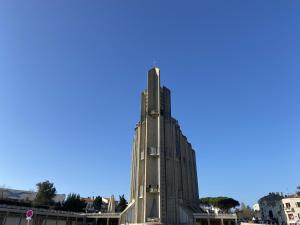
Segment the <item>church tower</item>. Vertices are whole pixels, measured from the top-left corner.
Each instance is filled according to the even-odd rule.
[[[142,92],[141,97],[141,111],[140,120],[136,125],[133,145],[132,150],[130,202],[128,206],[121,214],[121,224],[193,224],[193,213],[200,210],[197,203],[199,198],[196,166],[195,153],[187,139],[182,133],[177,120],[172,117],[171,112],[171,98],[169,89],[160,85],[160,69],[154,68],[148,72],[148,82],[147,89]]]

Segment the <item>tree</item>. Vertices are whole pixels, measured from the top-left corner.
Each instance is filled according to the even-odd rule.
[[[296,194],[299,195],[300,195],[300,186],[297,186],[297,190]]]
[[[63,204],[63,208],[65,211],[82,212],[83,212],[86,205],[86,203],[81,198],[79,194],[71,193],[69,193],[64,203]]]
[[[53,186],[55,185],[47,180],[43,182],[41,182],[36,184],[38,190],[34,201],[34,205],[37,206],[48,206],[53,204],[54,203],[53,198],[54,198],[56,193],[56,188]]]
[[[101,210],[102,202],[102,197],[101,196],[97,196],[94,200],[93,205],[96,210]]]
[[[250,206],[247,206],[243,203],[241,203],[241,205],[240,209],[236,211],[237,215],[239,220],[248,221],[252,221],[252,219],[255,215],[254,210],[252,210]]]
[[[117,206],[117,211],[121,212],[127,207],[128,203],[124,196],[124,194],[121,196],[119,196],[119,202]]]
[[[222,209],[222,210],[227,212],[232,208],[234,208],[240,205],[239,202],[232,198],[229,198],[225,197],[221,199],[220,200],[218,204],[220,209]]]
[[[200,204],[208,206],[212,206],[220,209],[226,212],[227,212],[232,208],[234,208],[240,205],[239,202],[232,198],[224,197],[207,197],[205,198],[201,198],[200,200]]]

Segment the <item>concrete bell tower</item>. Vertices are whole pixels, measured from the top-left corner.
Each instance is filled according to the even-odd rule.
[[[146,90],[142,92],[141,99],[141,113],[140,120],[136,126],[132,151],[131,186],[131,193],[129,205],[121,214],[121,224],[192,224],[193,220],[192,213],[200,210],[197,205],[198,197],[198,187],[195,156],[195,152],[185,136],[182,133],[178,124],[177,120],[171,117],[171,105],[170,90],[165,87],[160,87],[160,70],[157,68],[152,68],[148,73],[148,86]]]

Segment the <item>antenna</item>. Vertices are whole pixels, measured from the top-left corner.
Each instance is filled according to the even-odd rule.
[[[155,59],[153,59],[153,67],[156,67],[156,63],[157,63]]]

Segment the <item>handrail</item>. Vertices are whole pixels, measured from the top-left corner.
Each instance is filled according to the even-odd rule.
[[[16,206],[14,205],[0,204],[0,208],[12,209],[21,210],[27,210],[31,209],[37,212],[42,212],[55,213],[76,215],[80,215],[82,214],[74,212],[66,211],[56,210],[50,209],[36,208],[32,207]]]
[[[219,214],[213,213],[193,213],[194,217],[195,216],[212,217],[210,218],[214,217],[216,218],[221,217],[226,217],[237,218],[237,215],[234,213],[217,213]]]
[[[101,215],[106,216],[118,216],[121,214],[119,213],[104,213],[100,212],[102,213],[82,213],[82,215],[91,216],[97,216]]]

